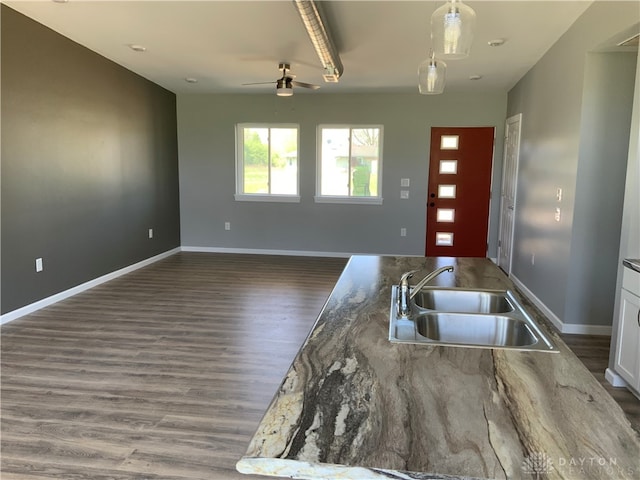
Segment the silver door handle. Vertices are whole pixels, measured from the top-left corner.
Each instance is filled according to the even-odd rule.
[[[514,210],[514,206],[512,205],[511,205],[507,207],[507,209],[512,210]]]

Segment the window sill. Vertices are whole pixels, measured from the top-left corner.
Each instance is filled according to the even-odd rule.
[[[300,203],[300,195],[275,195],[253,194],[235,194],[234,197],[236,201],[259,202],[266,202],[289,203]]]
[[[315,196],[314,199],[316,203],[348,204],[371,205],[383,205],[383,197],[355,197],[333,196]]]

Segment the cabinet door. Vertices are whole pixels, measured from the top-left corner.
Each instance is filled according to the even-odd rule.
[[[621,291],[621,309],[618,334],[616,364],[616,370],[630,385],[636,389],[640,389],[640,298],[623,289]]]

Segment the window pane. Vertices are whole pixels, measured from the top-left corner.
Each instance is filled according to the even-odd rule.
[[[437,232],[436,235],[436,245],[439,246],[453,246],[453,233],[449,232]]]
[[[438,185],[438,198],[452,198],[452,199],[456,197],[456,185]]]
[[[446,209],[438,208],[437,211],[437,222],[454,222],[454,209]]]
[[[271,135],[271,194],[290,194],[295,195],[297,192],[297,130],[294,128],[271,128]]]
[[[442,174],[456,174],[457,172],[457,160],[441,160],[439,166],[439,173]]]
[[[244,151],[243,164],[243,176],[244,180],[243,193],[269,193],[269,164],[268,160],[269,152],[269,132],[267,128],[245,128],[244,132],[243,153]]]
[[[458,148],[458,135],[444,135],[442,136],[441,137],[441,149],[446,150],[457,150]]]
[[[351,162],[352,175],[351,190],[350,194],[353,196],[378,196],[377,188],[378,184],[379,140],[379,128],[357,129],[352,129]]]
[[[346,196],[349,194],[349,128],[338,128],[336,129],[326,128],[321,129],[321,151],[322,155],[321,162],[321,195]]]

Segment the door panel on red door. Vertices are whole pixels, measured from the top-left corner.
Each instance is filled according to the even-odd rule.
[[[427,209],[426,256],[469,256],[482,257],[486,256],[493,152],[494,146],[494,127],[434,127],[431,131],[431,139]]]

